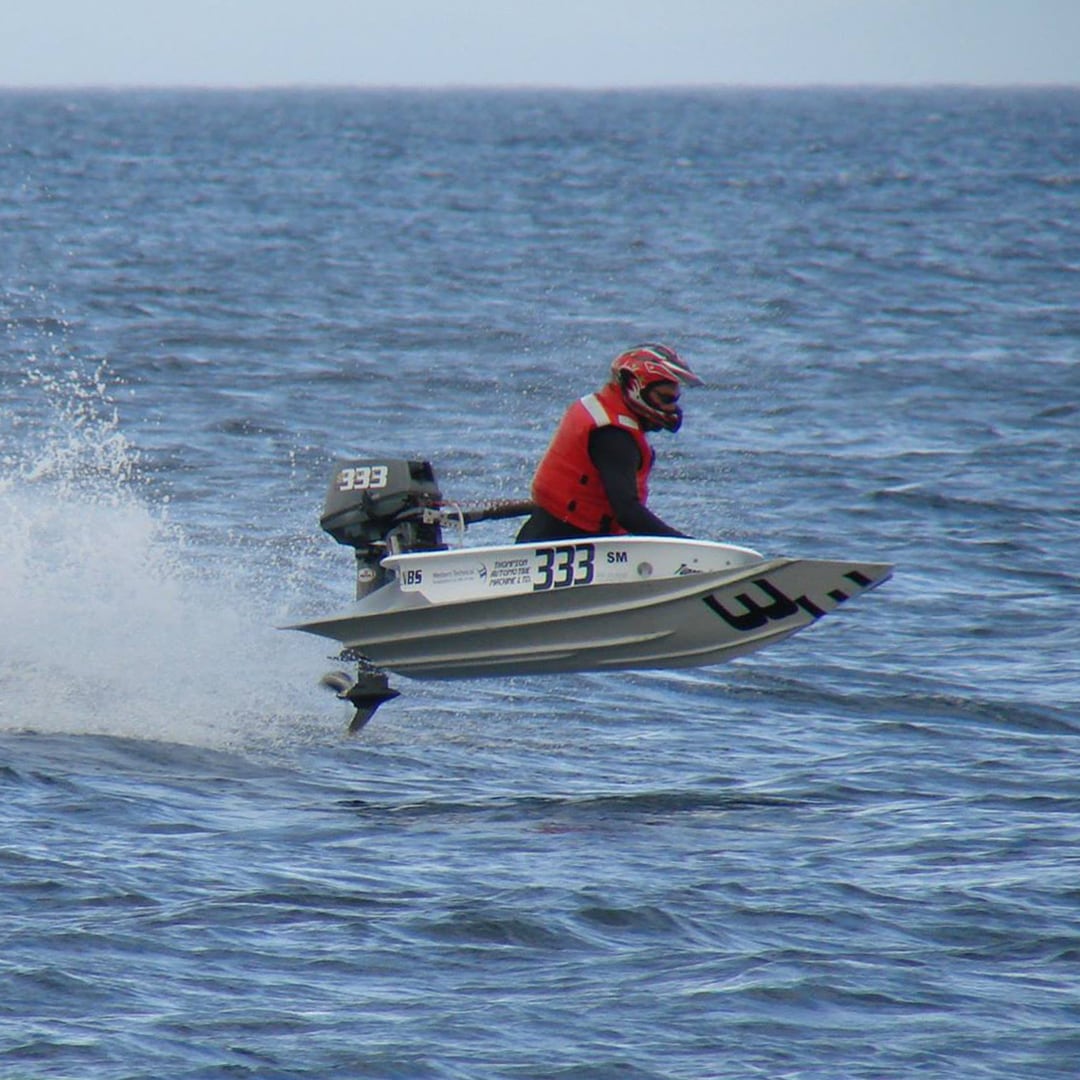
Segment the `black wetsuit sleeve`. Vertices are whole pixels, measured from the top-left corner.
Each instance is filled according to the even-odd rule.
[[[631,534],[682,537],[687,535],[669,526],[644,506],[638,498],[636,475],[640,460],[637,444],[633,436],[627,432],[611,425],[595,428],[589,435],[589,455],[597,469],[618,523]]]

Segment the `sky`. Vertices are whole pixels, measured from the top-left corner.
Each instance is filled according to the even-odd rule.
[[[1080,84],[1080,0],[96,0],[2,0],[0,7],[0,87],[93,86],[510,86],[641,87],[700,85],[761,85]]]

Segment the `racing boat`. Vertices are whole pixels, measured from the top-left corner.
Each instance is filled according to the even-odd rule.
[[[443,500],[429,462],[383,459],[343,462],[334,472],[321,521],[322,529],[357,552],[357,599],[345,611],[288,627],[331,639],[342,645],[341,659],[358,662],[357,678],[335,671],[323,681],[357,709],[349,730],[359,730],[381,703],[398,695],[388,684],[387,672],[432,679],[630,669],[674,668],[714,664],[750,653],[798,632],[852,597],[888,580],[893,567],[879,563],[766,557],[746,547],[689,539],[610,535],[565,542],[450,548],[443,543],[443,530],[456,525],[461,534],[474,521],[528,514],[530,503],[495,503],[467,510]]]

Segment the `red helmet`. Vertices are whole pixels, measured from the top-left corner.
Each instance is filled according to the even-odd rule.
[[[678,384],[701,385],[702,381],[677,354],[674,350],[661,344],[645,343],[634,347],[616,356],[611,369],[612,381],[620,387],[624,401],[629,409],[645,422],[648,427],[677,431],[682,424],[682,412],[678,405]],[[668,402],[655,397],[658,383],[674,383],[677,390]]]

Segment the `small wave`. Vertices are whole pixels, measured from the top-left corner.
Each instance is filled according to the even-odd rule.
[[[805,802],[789,797],[733,790],[712,792],[687,788],[668,791],[643,791],[620,794],[580,796],[532,796],[463,800],[433,798],[399,803],[388,803],[362,798],[344,798],[335,802],[337,807],[357,812],[366,817],[393,817],[395,821],[466,817],[490,821],[513,821],[546,832],[571,832],[631,821],[642,823],[661,818],[669,819],[675,815],[737,812],[803,806]]]
[[[1044,187],[1054,189],[1069,189],[1075,187],[1080,186],[1080,174],[1063,173],[1061,174],[1049,174],[1036,177],[1035,182]]]
[[[247,417],[232,417],[223,419],[211,425],[207,430],[228,435],[247,437],[252,436],[272,436],[285,434],[286,429],[277,424],[268,424],[258,419]]]
[[[489,905],[471,905],[439,918],[413,919],[408,928],[410,936],[419,935],[427,940],[454,947],[539,949],[548,952],[581,948],[585,940],[552,920],[545,920],[530,917],[513,908],[505,908],[493,904]]]
[[[877,703],[880,718],[884,721],[904,720],[927,723],[943,719],[966,722],[1026,733],[1068,736],[1080,736],[1080,717],[1068,709],[1017,701],[994,701],[973,695],[965,696],[948,692],[910,692],[892,701],[886,695],[878,698]]]
[[[1055,420],[1071,417],[1080,412],[1080,403],[1074,402],[1068,402],[1045,408],[1034,415],[1036,420],[1046,419],[1051,419]]]
[[[964,515],[966,521],[970,521],[973,516],[996,516],[1001,515],[1018,516],[1028,520],[1044,516],[1050,512],[1039,506],[1023,504],[1011,499],[994,499],[952,494],[932,488],[921,482],[905,484],[881,488],[871,494],[871,498],[877,502],[895,502],[909,504],[915,507]]]

